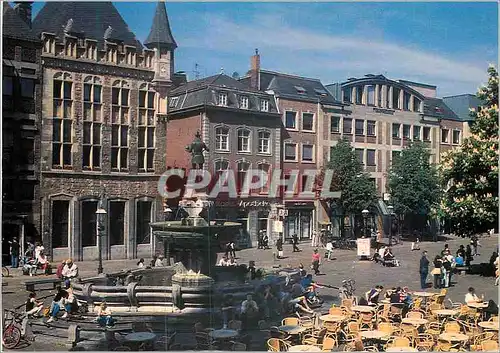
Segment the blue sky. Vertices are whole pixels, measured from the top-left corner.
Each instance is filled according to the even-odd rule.
[[[325,84],[342,81],[350,77],[358,77],[368,73],[383,74],[391,78],[411,80],[438,86],[438,96],[475,92],[486,79],[486,70],[489,63],[498,63],[498,11],[496,2],[482,3],[294,3],[205,3],[167,2],[167,10],[173,33],[179,47],[176,52],[176,71],[185,70],[192,80],[195,63],[199,65],[200,77],[218,73],[222,67],[229,76],[235,71],[243,75],[249,68],[250,57],[259,47],[262,68],[272,70],[318,78]],[[117,8],[139,40],[143,41],[147,36],[156,4],[148,2],[114,2]],[[44,3],[34,3],[34,11],[39,10]]]

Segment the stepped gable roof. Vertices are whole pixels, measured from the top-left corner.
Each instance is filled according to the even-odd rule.
[[[442,119],[453,120],[461,121],[461,119],[448,107],[442,99],[438,98],[424,98],[424,110],[423,115],[428,116],[437,117]]]
[[[277,114],[277,108],[273,97],[263,92],[250,89],[245,85],[237,80],[224,74],[216,75],[188,82],[170,92],[170,100],[175,99],[177,100],[173,107],[169,101],[169,110],[173,113],[198,108],[204,106],[217,106],[217,91],[223,91],[227,92],[227,106],[219,107],[222,109],[230,109],[249,112],[260,112],[260,103],[259,99],[264,97],[269,100],[269,111],[264,114]],[[239,108],[239,95],[246,95],[249,100],[248,109],[243,109]]]
[[[14,39],[38,42],[39,38],[35,34],[33,30],[25,23],[8,3],[9,2],[3,2],[3,36]]]
[[[70,30],[71,35],[78,35],[90,39],[97,40],[99,48],[103,48],[105,34],[109,27],[111,27],[112,38],[108,39],[122,42],[126,45],[135,46],[138,50],[142,50],[142,45],[137,39],[134,33],[132,32],[115,7],[111,2],[95,2],[76,1],[72,2],[47,2],[39,12],[33,21],[33,30],[38,36],[43,32],[55,33],[60,39],[64,38],[64,30]]]
[[[174,39],[171,30],[166,9],[164,1],[159,1],[156,8],[154,17],[150,32],[147,38],[144,42],[144,45],[149,48],[153,48],[156,46],[165,46],[169,47],[173,49],[177,48],[177,44]]]
[[[316,79],[264,70],[260,70],[260,78],[261,90],[266,91],[271,90],[275,93],[277,97],[318,103],[327,104],[339,104],[340,102],[336,100],[321,82],[319,79]]]

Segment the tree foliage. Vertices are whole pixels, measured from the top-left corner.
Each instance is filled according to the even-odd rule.
[[[471,126],[471,136],[463,140],[459,149],[453,150],[443,155],[442,172],[443,185],[445,192],[441,204],[442,215],[447,222],[452,232],[461,236],[470,236],[477,233],[481,233],[497,227],[498,223],[498,165],[499,161],[498,106],[498,72],[493,66],[488,69],[489,79],[487,85],[479,89],[477,96],[484,104],[476,110],[469,113],[474,120]]]
[[[430,214],[432,209],[439,204],[440,184],[437,168],[430,163],[430,152],[422,142],[414,142],[407,147],[402,151],[400,156],[395,157],[389,172],[388,181],[388,187],[393,203],[395,213],[402,217],[413,216],[426,216]]]
[[[337,201],[343,209],[344,214],[361,214],[362,209],[368,209],[373,208],[377,200],[377,196],[375,184],[370,179],[369,174],[363,171],[363,165],[359,160],[349,141],[342,139],[335,146],[331,148],[330,161],[326,163],[325,168],[333,171],[332,183],[329,189],[341,192],[341,198]]]

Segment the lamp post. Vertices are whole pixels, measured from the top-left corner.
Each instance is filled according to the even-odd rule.
[[[365,210],[362,210],[362,213],[364,221],[364,226],[363,237],[366,237],[367,235],[367,219],[369,212],[367,209],[363,209]]]
[[[104,230],[103,222],[106,214],[107,214],[106,210],[102,207],[102,198],[98,208],[95,213],[96,213],[97,217],[97,229],[98,251],[98,259],[99,263],[98,268],[98,274],[99,274],[103,273],[102,258],[102,234]]]
[[[390,204],[387,208],[389,212],[390,217],[390,221],[389,238],[389,246],[393,245],[392,244],[392,237],[393,219],[394,214],[393,209],[395,208],[391,205]]]

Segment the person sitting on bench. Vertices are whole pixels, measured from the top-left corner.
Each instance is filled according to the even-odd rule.
[[[50,317],[47,321],[47,323],[50,323],[54,321],[57,317],[57,315],[61,309],[66,309],[66,311],[63,315],[62,318],[66,318],[71,310],[70,308],[65,307],[66,303],[66,299],[69,297],[69,293],[60,286],[58,286],[57,289],[57,293],[54,298],[51,304],[51,307],[49,311],[50,315]]]
[[[111,310],[107,307],[107,303],[106,302],[102,302],[99,307],[97,315],[98,315],[96,320],[98,324],[102,327],[104,327],[108,328],[113,327],[114,323],[112,316]]]
[[[26,316],[38,316],[43,307],[43,302],[38,301],[36,298],[36,293],[31,291],[25,305],[26,312]]]
[[[66,288],[68,288],[70,284],[71,283],[69,282],[78,277],[78,266],[74,263],[73,263],[72,259],[67,259],[66,264],[63,269],[62,274],[62,279],[64,280]]]

